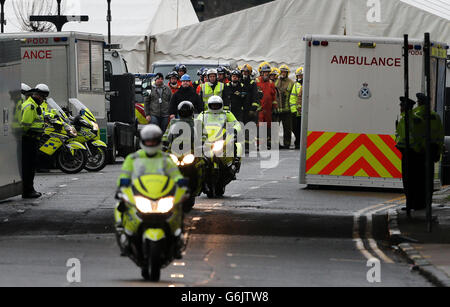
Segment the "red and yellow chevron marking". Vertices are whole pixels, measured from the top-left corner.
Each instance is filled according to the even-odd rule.
[[[139,124],[144,125],[148,124],[148,120],[147,122],[146,117],[144,106],[144,104],[140,104],[136,103],[135,106],[135,113],[136,119],[137,119]]]
[[[307,142],[307,156],[306,173],[312,175],[354,176],[359,177],[390,178],[402,178],[401,154],[395,146],[395,137],[390,135],[378,135],[324,132],[309,132]]]

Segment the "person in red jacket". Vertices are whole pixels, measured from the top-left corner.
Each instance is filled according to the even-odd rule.
[[[177,72],[175,71],[171,71],[166,77],[169,81],[167,85],[171,90],[172,92],[172,94],[174,94],[180,89],[181,85],[181,81],[179,80],[179,76]]]
[[[260,102],[261,106],[261,110],[259,114],[259,126],[263,123],[267,123],[267,129],[268,127],[267,136],[267,148],[270,149],[271,123],[272,125],[272,110],[277,107],[276,96],[276,89],[274,83],[270,80],[269,76],[272,70],[270,65],[264,65],[261,69],[261,76],[258,81],[257,84],[258,87],[263,94],[263,96]]]

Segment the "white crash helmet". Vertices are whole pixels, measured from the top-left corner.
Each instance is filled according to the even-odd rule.
[[[155,155],[158,151],[162,149],[162,141],[163,133],[159,126],[151,124],[146,126],[141,130],[140,137],[141,139],[140,144],[141,148],[149,155],[151,156]]]
[[[178,113],[181,118],[190,118],[193,116],[194,112],[194,108],[193,104],[189,101],[184,101],[180,103],[178,107]]]
[[[212,96],[208,101],[208,108],[211,113],[219,113],[223,112],[223,109],[224,105],[223,100],[220,96]]]
[[[38,84],[37,86],[36,84],[35,90],[39,93],[44,95],[44,97],[48,97],[48,96],[50,92],[49,87],[45,84]]]
[[[31,91],[31,87],[24,83],[21,83],[21,93],[24,94],[27,92]]]

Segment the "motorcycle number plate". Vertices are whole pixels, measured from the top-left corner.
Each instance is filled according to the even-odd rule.
[[[63,144],[61,140],[57,138],[50,138],[39,150],[49,155],[51,155],[57,151],[62,145]]]

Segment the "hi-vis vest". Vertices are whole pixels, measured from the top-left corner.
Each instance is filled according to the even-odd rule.
[[[21,118],[20,123],[25,133],[29,132],[29,131],[37,133],[42,133],[44,130],[44,121],[43,112],[39,105],[37,105],[35,101],[30,97],[22,104],[21,113]]]
[[[290,95],[290,105],[291,113],[296,113],[298,117],[299,116],[301,115],[302,101],[299,101],[300,99],[299,95],[302,91],[303,88],[301,84],[302,83],[296,82],[293,87],[292,91]]]
[[[201,85],[201,87],[202,94],[204,105],[205,103],[205,110],[209,109],[208,108],[207,104],[209,99],[213,96],[218,96],[222,97],[222,94],[225,86],[223,83],[219,82],[217,84],[214,90],[214,92],[212,88],[209,84],[209,82],[207,82]]]

